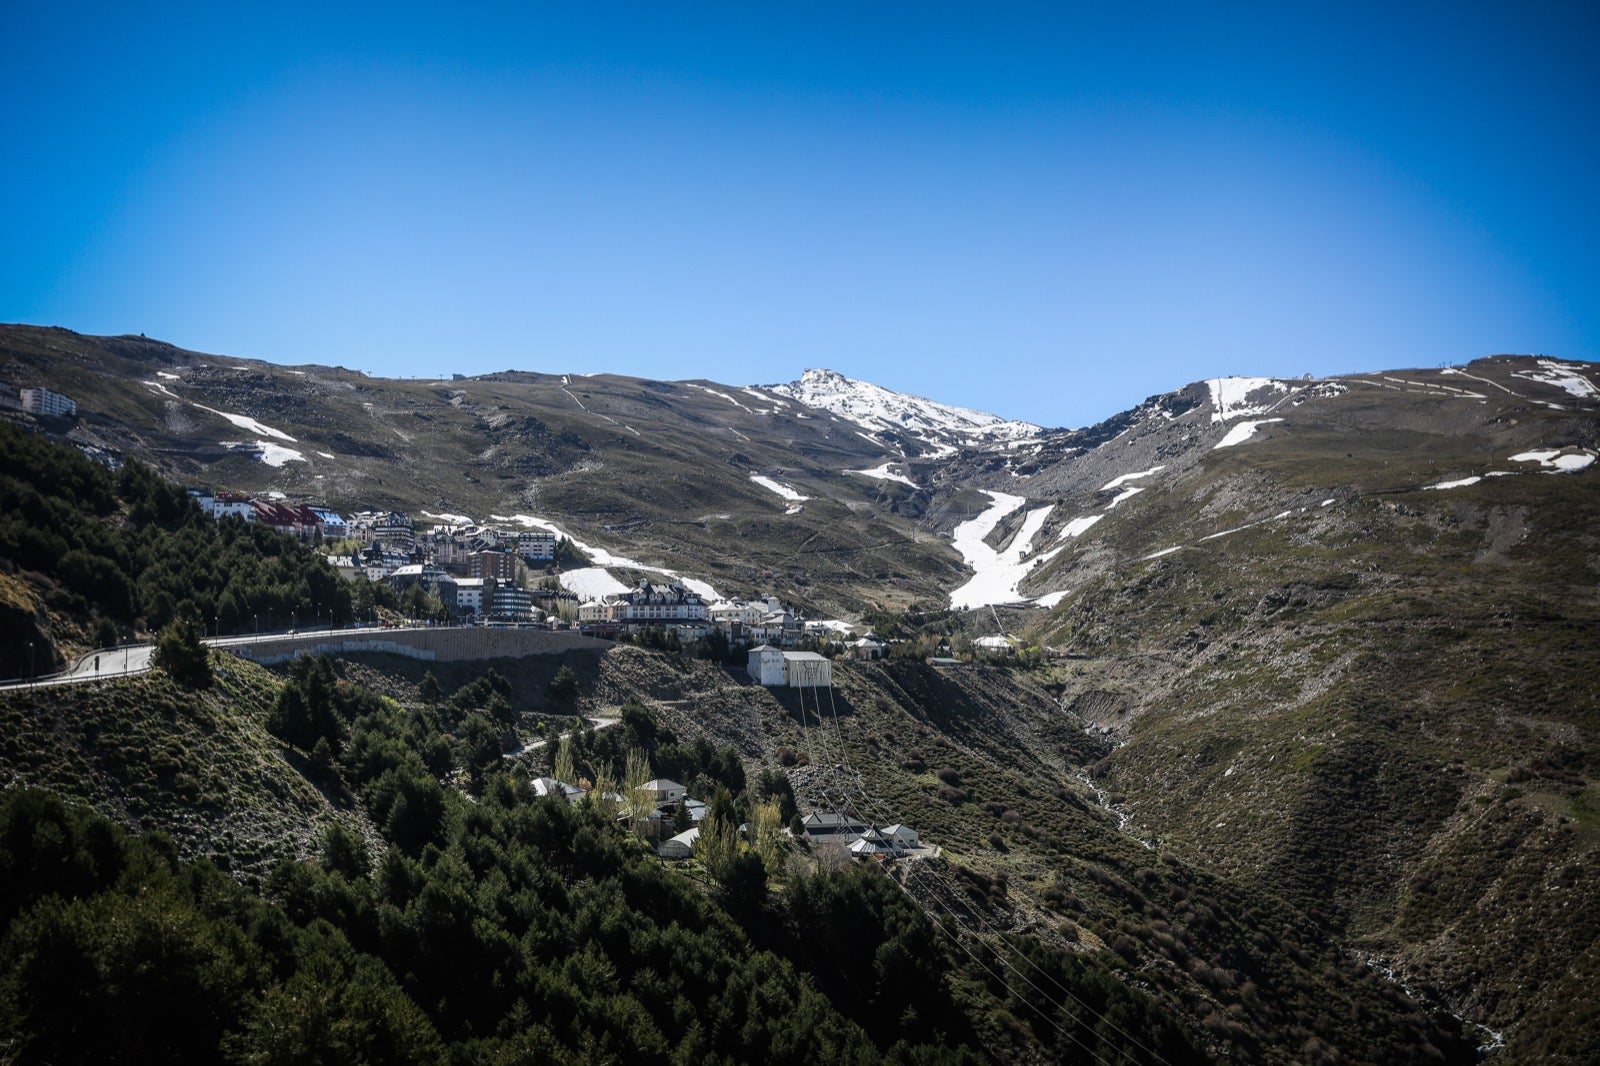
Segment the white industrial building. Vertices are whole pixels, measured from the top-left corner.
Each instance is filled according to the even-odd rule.
[[[750,649],[747,669],[751,677],[765,687],[831,687],[831,660],[815,652],[787,652],[769,645],[763,645]]]

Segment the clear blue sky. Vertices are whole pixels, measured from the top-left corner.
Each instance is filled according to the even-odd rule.
[[[202,351],[420,376],[514,368],[767,384],[821,365],[889,387],[1052,425],[1085,425],[1187,381],[1228,373],[1285,375],[1430,365],[1508,351],[1600,359],[1600,4],[1482,3],[706,4],[77,4],[1,1],[0,320],[55,324],[88,333],[141,332]]]

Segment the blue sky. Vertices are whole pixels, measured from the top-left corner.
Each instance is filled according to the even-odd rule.
[[[29,4],[0,2],[0,126],[8,156],[0,172],[0,320],[55,324],[88,333],[142,332],[197,350],[409,377],[515,368],[770,384],[817,365],[904,391],[1052,425],[1085,425],[1194,379],[1225,374],[1291,375],[1434,365],[1508,351],[1600,359],[1600,5],[1576,4],[905,4],[575,5]]]

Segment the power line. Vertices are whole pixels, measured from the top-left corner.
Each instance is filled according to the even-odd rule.
[[[1021,958],[1038,973],[1095,1018],[1129,1043],[1163,1066],[1168,1066],[1160,1055],[1136,1039],[1041,967],[1024,953]],[[962,889],[946,876],[918,860],[906,864],[908,881],[917,872],[938,880],[943,888],[959,898]],[[836,743],[841,754],[840,764],[848,764],[843,757],[843,741],[831,684],[829,693]],[[996,955],[1000,962],[1014,972],[1040,995],[1053,1002],[1053,998],[1002,955]],[[979,911],[973,910],[979,921],[989,926],[989,936],[1002,937],[1004,932],[992,924]],[[882,813],[881,808],[870,797],[863,786],[859,790],[863,800],[863,810],[871,802],[874,813]],[[947,906],[946,911],[957,924],[966,927],[963,918]],[[819,732],[825,727],[825,720],[821,717],[819,700]],[[974,936],[986,935],[974,929],[968,929]],[[901,884],[902,890],[911,895],[907,884]],[[868,818],[875,825],[878,818]],[[1123,1051],[1125,1057],[1132,1057]]]

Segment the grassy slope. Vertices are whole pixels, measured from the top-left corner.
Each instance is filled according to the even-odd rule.
[[[374,835],[360,813],[313,786],[262,726],[280,683],[266,670],[242,661],[217,656],[218,678],[214,688],[197,694],[174,684],[159,670],[121,680],[0,693],[0,778],[7,788],[37,787],[84,800],[135,830],[167,832],[184,856],[208,856],[240,877],[262,876],[281,858],[302,858],[316,853],[328,825],[337,820],[361,835]]]
[[[1516,466],[1506,458],[1536,445],[1594,445],[1594,424],[1509,398],[1462,406],[1442,423],[1436,402],[1355,392],[1315,417],[1301,417],[1242,449],[1212,454],[1177,483],[1147,493],[1095,530],[1096,546],[1057,563],[1081,586],[1055,613],[1044,636],[1092,659],[1061,675],[1068,702],[1088,699],[1099,721],[1126,727],[1129,742],[1098,766],[1104,786],[1125,796],[1140,826],[1191,862],[1283,895],[1330,925],[1356,951],[1390,961],[1470,1016],[1508,1030],[1512,1057],[1557,1054],[1547,1018],[1564,1017],[1563,1039],[1593,1047],[1595,1018],[1573,1007],[1596,999],[1592,961],[1600,935],[1595,776],[1600,772],[1600,685],[1591,668],[1600,604],[1593,477],[1522,474],[1440,492],[1419,486]],[[1212,540],[1199,538],[1287,511],[1293,514]],[[1139,557],[1177,543],[1191,546],[1156,560]]]

